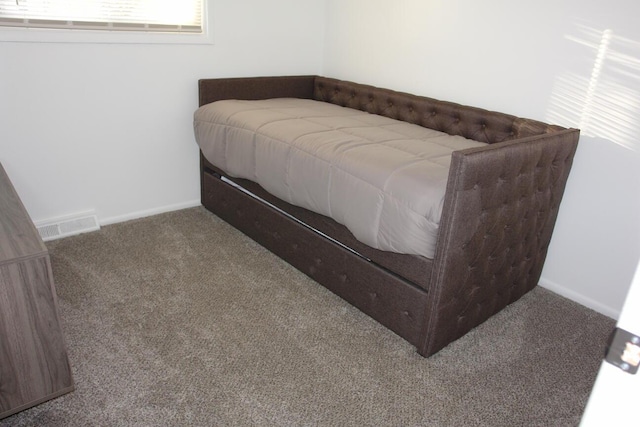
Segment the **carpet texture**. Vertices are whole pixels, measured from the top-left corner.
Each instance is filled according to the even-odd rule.
[[[421,358],[412,346],[200,207],[103,227],[100,231],[48,243],[59,297],[60,312],[77,391],[0,421],[0,426],[543,426],[578,425],[615,321],[539,287],[430,359]]]

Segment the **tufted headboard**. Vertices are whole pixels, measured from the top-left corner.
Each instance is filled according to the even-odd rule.
[[[315,99],[384,116],[486,143],[494,143],[559,131],[564,128],[529,119],[521,118],[511,115],[434,99],[367,85],[319,76],[280,76],[274,77],[232,78],[222,79],[203,79],[199,81],[199,106],[222,99],[260,99],[289,97]]]
[[[482,109],[386,89],[324,77],[315,77],[313,99],[331,103],[419,125],[428,128],[486,143],[494,143],[557,131],[563,128],[536,121]]]

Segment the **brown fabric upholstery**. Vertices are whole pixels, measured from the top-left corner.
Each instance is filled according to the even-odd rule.
[[[201,79],[198,84],[199,90],[199,106],[219,100],[228,99],[240,99],[253,100],[288,97],[295,98],[312,99],[315,76],[288,76],[286,77],[264,77],[242,78],[216,79]]]
[[[493,145],[487,149],[473,149],[454,153],[451,166],[434,265],[429,298],[429,317],[425,319],[425,332],[421,352],[431,354],[485,320],[535,287],[539,280],[567,178],[577,146],[577,131],[564,129],[550,136],[537,136],[522,140]]]
[[[415,345],[420,342],[420,319],[424,318],[427,294],[400,277],[374,266],[369,262],[349,251],[342,250],[339,246],[262,203],[256,203],[254,199],[225,183],[213,175],[206,175],[204,179],[206,183],[203,198],[203,204],[223,219],[243,232],[256,241],[341,297]]]
[[[459,135],[474,140],[487,143],[493,143],[562,130],[562,128],[533,120],[518,118],[514,116],[438,100],[371,86],[322,77],[317,77],[315,81],[313,98],[318,100],[364,111],[415,124],[454,135]]]
[[[261,78],[200,80],[200,105],[220,99],[259,99],[281,97],[310,98],[378,114],[491,144],[487,146],[454,152],[452,159],[434,260],[414,259],[373,250],[359,243],[343,227],[329,219],[282,202],[265,192],[255,183],[238,181],[275,205],[374,261],[369,262],[219,180],[217,174],[226,175],[201,158],[202,201],[205,206],[322,284],[415,345],[421,355],[428,356],[438,351],[532,289],[539,280],[564,189],[578,143],[579,131],[501,113],[325,77],[295,76]]]

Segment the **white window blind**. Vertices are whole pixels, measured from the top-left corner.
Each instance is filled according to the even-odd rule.
[[[176,33],[203,33],[202,18],[203,0],[0,0],[0,26],[11,27],[46,28],[122,31],[161,32]]]

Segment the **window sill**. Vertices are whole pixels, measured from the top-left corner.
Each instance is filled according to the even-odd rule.
[[[213,38],[209,30],[202,34],[176,33],[165,33],[122,31],[78,30],[50,29],[22,28],[6,28],[0,28],[0,42],[21,42],[44,43],[93,43],[126,44],[213,44]]]

